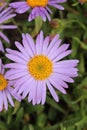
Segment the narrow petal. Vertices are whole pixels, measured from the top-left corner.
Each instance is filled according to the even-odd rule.
[[[22,51],[22,55],[23,53],[26,57],[30,57],[29,56],[26,51],[25,48],[20,44],[22,43],[16,42],[15,43],[16,47],[18,48],[21,53]]]
[[[42,53],[42,54],[47,55],[47,48],[49,44],[49,37],[46,37],[44,40],[43,44]]]
[[[43,80],[42,89],[43,87],[42,92],[42,105],[45,103],[46,99],[46,82],[44,81]]]
[[[35,92],[36,94],[36,89],[33,88],[36,88],[36,83],[34,81],[35,84],[31,86],[33,87],[30,87],[30,91],[28,97],[28,102],[31,102],[33,100],[34,96]]]
[[[27,66],[22,64],[16,63],[10,63],[3,66],[6,68],[10,68],[21,69],[25,69],[26,71],[27,67]]]
[[[34,55],[33,51],[32,50],[29,45],[30,39],[29,41],[29,42],[28,42],[25,34],[22,34],[23,40],[22,39],[23,43],[23,44],[25,48],[25,50],[30,57],[33,57]]]
[[[40,103],[42,99],[43,88],[42,83],[43,85],[43,81],[38,81],[37,90],[37,104],[41,104]]]
[[[32,78],[28,78],[30,79],[26,81],[20,88],[18,92],[18,94],[24,93],[23,92],[27,89],[25,88],[29,88],[30,84],[33,82],[33,78],[31,77]]]
[[[57,103],[59,100],[59,99],[55,91],[52,86],[47,79],[46,83],[49,90],[52,96]]]
[[[5,36],[1,31],[0,34],[1,38],[2,38],[8,43],[10,43],[9,38],[8,40],[7,36]]]
[[[26,61],[19,57],[14,55],[8,54],[6,54],[6,57],[10,58],[9,59],[18,63],[25,64],[26,66]]]
[[[69,51],[66,51],[62,53],[57,57],[52,61],[55,62],[56,62],[65,57],[69,55],[70,53],[71,55],[72,50],[67,50]]]
[[[1,90],[0,92],[0,113],[2,111],[3,107],[3,95]]]
[[[3,45],[0,39],[0,51],[5,52],[4,49]]]
[[[55,79],[54,81],[52,77],[51,77],[48,79],[51,84],[58,90],[63,93],[66,94],[66,93],[65,89],[61,86],[60,85]]]
[[[48,50],[47,48],[48,54],[51,49],[55,44],[58,40],[59,39],[59,35],[56,35],[52,40],[49,45]]]
[[[10,94],[8,90],[6,90],[6,95],[8,99],[8,100],[12,107],[13,106],[14,108],[14,103],[12,99],[12,96]]]
[[[42,30],[38,36],[37,35],[36,44],[36,51],[37,55],[41,54],[42,52],[43,40],[43,34]]]
[[[0,25],[0,29],[16,29],[17,27],[18,26],[10,25]]]
[[[4,107],[7,111],[8,107],[8,103],[5,90],[3,90],[3,99]]]

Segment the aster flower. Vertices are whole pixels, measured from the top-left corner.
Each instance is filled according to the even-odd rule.
[[[13,88],[11,87],[13,83],[12,82],[7,80],[5,77],[5,73],[4,70],[5,72],[4,68],[4,64],[3,66],[2,61],[0,58],[0,111],[4,110],[3,109],[7,110],[8,108],[8,101],[10,103],[12,107],[14,106],[14,102],[13,101],[12,96],[19,101],[21,100],[20,96],[19,95],[14,93],[13,90]]]
[[[17,28],[17,26],[11,25],[3,25],[6,21],[16,16],[16,14],[12,14],[13,10],[12,11],[11,7],[9,7],[4,10],[4,8],[6,5],[6,3],[4,4],[0,7],[0,37],[6,41],[8,43],[10,43],[9,38],[8,40],[7,36],[5,36],[1,30],[4,29],[13,29]],[[2,42],[0,39],[0,51],[4,52],[4,48],[2,44]]]
[[[31,9],[31,11],[29,17],[28,16],[28,21],[30,21],[34,19],[36,19],[34,18],[38,16],[42,17],[43,21],[47,21],[46,20],[47,17],[49,21],[51,20],[50,15],[52,12],[49,7],[50,6],[52,6],[60,10],[64,10],[64,7],[59,4],[67,1],[65,0],[25,0],[27,1],[17,2],[13,2],[9,5],[12,7],[17,10],[15,11],[20,14],[24,13],[29,10]]]
[[[38,36],[37,35],[36,41],[36,45],[34,42],[32,38],[29,34],[23,34],[22,36],[23,40],[22,41],[23,45],[22,46],[19,42],[15,42],[16,47],[20,50],[18,51],[10,49],[7,49],[8,54],[5,55],[10,59],[16,63],[10,63],[5,65],[6,68],[10,68],[6,74],[6,77],[11,80],[16,80],[14,85],[15,87],[14,91],[17,92],[19,93],[17,94],[21,94],[23,99],[28,95],[28,102],[31,102],[32,100],[33,105],[41,103],[42,104],[44,104],[46,99],[46,87],[49,90],[55,101],[59,101],[59,99],[55,91],[55,88],[64,94],[66,94],[66,92],[65,88],[68,88],[67,82],[72,83],[75,81],[72,78],[77,76],[78,74],[77,73],[78,69],[74,67],[76,67],[77,66],[78,60],[65,60],[61,61],[61,60],[72,52],[71,50],[67,50],[69,46],[69,44],[66,44],[60,45],[61,43],[61,39],[59,39],[59,35],[56,35],[51,41],[50,43],[49,38],[49,36],[48,36],[44,39],[42,30]]]

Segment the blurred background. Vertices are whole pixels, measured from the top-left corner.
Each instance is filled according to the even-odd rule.
[[[53,100],[48,91],[47,92],[47,96],[45,105],[39,105],[33,106],[30,102],[30,105],[27,101],[27,99],[24,100],[20,103],[16,101],[15,102],[15,107],[11,109],[10,105],[9,108],[8,112],[3,110],[0,114],[0,130],[87,130],[87,4],[86,0],[69,0],[62,5],[66,8],[65,9],[64,11],[60,11],[54,8],[50,7],[52,9],[53,13],[51,16],[52,20],[49,22],[50,21],[43,22],[41,18],[39,17],[32,21],[33,22],[28,22],[28,20],[27,20],[29,12],[19,15],[9,21],[10,23],[18,26],[18,29],[12,30],[3,30],[3,31],[9,38],[11,42],[10,46],[4,42],[6,41],[3,41],[5,48],[7,47],[14,48],[14,42],[16,41],[20,41],[21,43],[21,34],[23,33],[27,33],[31,34],[33,38],[37,38],[36,37],[40,30],[44,31],[45,36],[50,35],[51,38],[57,34],[60,34],[60,37],[63,41],[63,43],[70,43],[70,47],[73,51],[71,55],[66,58],[71,59],[79,59],[80,61],[78,66],[79,72],[78,71],[79,75],[76,79],[75,77],[75,81],[73,84],[69,84],[69,88],[67,90],[67,95],[61,94],[61,93],[57,91],[60,100],[58,104]],[[0,53],[0,57],[1,57],[4,63],[8,62],[8,58],[7,60],[4,53]],[[17,0],[7,0],[8,4],[14,1],[19,1]]]

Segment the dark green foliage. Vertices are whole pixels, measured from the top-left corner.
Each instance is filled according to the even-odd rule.
[[[72,59],[79,59],[80,61],[79,66],[78,64],[79,72],[79,76],[75,79],[75,83],[71,84],[69,84],[69,89],[67,89],[67,95],[62,94],[59,92],[56,93],[58,94],[60,99],[59,103],[56,103],[52,98],[49,93],[48,91],[47,93],[47,97],[46,102],[44,106],[40,105],[32,106],[33,105],[26,102],[28,101],[25,100],[21,102],[23,103],[19,103],[15,101],[15,107],[11,109],[9,105],[9,111],[4,111],[0,113],[0,130],[87,130],[87,3],[82,4],[78,3],[78,0],[69,0],[64,4],[65,10],[63,11],[59,11],[52,8],[53,12],[52,17],[52,21],[49,23],[48,21],[44,23],[41,18],[38,17],[35,21],[29,22],[27,20],[28,13],[16,16],[16,18],[11,20],[11,23],[18,25],[18,30],[8,30],[4,31],[7,35],[11,41],[10,47],[14,49],[14,41],[21,41],[21,36],[22,32],[31,34],[33,38],[35,38],[41,29],[42,30],[43,30],[46,37],[48,35],[53,36],[58,33],[60,34],[61,39],[63,39],[63,42],[70,43],[70,47],[73,51],[71,55],[67,58]],[[2,58],[4,63],[9,62],[4,56],[3,54],[0,54],[1,58]],[[14,0],[8,0],[9,3],[13,1]],[[6,47],[8,47],[6,43],[4,43]]]

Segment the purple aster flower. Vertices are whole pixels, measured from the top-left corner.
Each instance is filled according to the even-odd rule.
[[[13,89],[14,90],[11,86],[14,84],[10,81],[9,81],[5,78],[5,74],[7,74],[3,71],[5,71],[4,68],[4,64],[3,66],[2,61],[0,58],[0,111],[4,110],[3,109],[7,110],[8,108],[8,101],[10,103],[12,107],[14,106],[14,102],[13,101],[12,96],[19,101],[21,100],[21,99],[20,95],[14,93]]]
[[[49,21],[51,20],[50,15],[52,12],[49,7],[50,6],[52,6],[60,10],[64,10],[64,7],[59,4],[67,1],[65,0],[25,0],[27,1],[17,2],[13,2],[9,5],[14,8],[15,8],[17,13],[21,14],[26,12],[27,11],[31,9],[30,16],[29,14],[28,21],[34,20],[32,19],[36,19],[34,18],[38,16],[42,17],[43,21],[47,21],[46,20],[47,17]]]
[[[42,30],[38,36],[37,36],[36,40],[36,44],[35,44],[33,39],[32,38],[29,34],[23,34],[22,37],[23,38],[22,41],[23,45],[22,46],[19,42],[15,42],[16,47],[20,50],[18,51],[10,49],[7,49],[8,54],[6,54],[7,57],[15,62],[16,63],[10,63],[4,66],[7,68],[12,68],[6,73],[6,77],[11,80],[16,80],[14,85],[15,87],[14,91],[17,92],[19,93],[17,94],[21,94],[23,99],[28,95],[28,102],[31,102],[32,100],[33,105],[41,103],[42,104],[44,104],[46,99],[46,87],[49,90],[55,101],[59,101],[59,99],[55,91],[55,88],[64,94],[66,94],[65,88],[68,88],[67,82],[72,83],[75,81],[72,78],[77,76],[78,74],[77,73],[78,69],[74,67],[78,66],[77,65],[77,63],[80,61],[76,60],[65,60],[61,61],[61,60],[72,52],[71,50],[67,50],[69,46],[69,44],[66,44],[60,45],[61,43],[61,39],[59,39],[59,35],[57,35],[50,41],[48,36],[44,39]]]
[[[4,4],[0,7],[0,37],[6,41],[8,43],[10,43],[9,38],[8,40],[7,36],[5,36],[1,30],[4,29],[13,29],[17,28],[17,26],[11,25],[3,25],[4,23],[5,22],[10,19],[16,16],[16,14],[12,14],[13,10],[12,11],[11,7],[9,7],[4,10],[4,8],[6,5],[6,3]],[[1,40],[0,41],[0,51],[4,52],[4,50]]]

